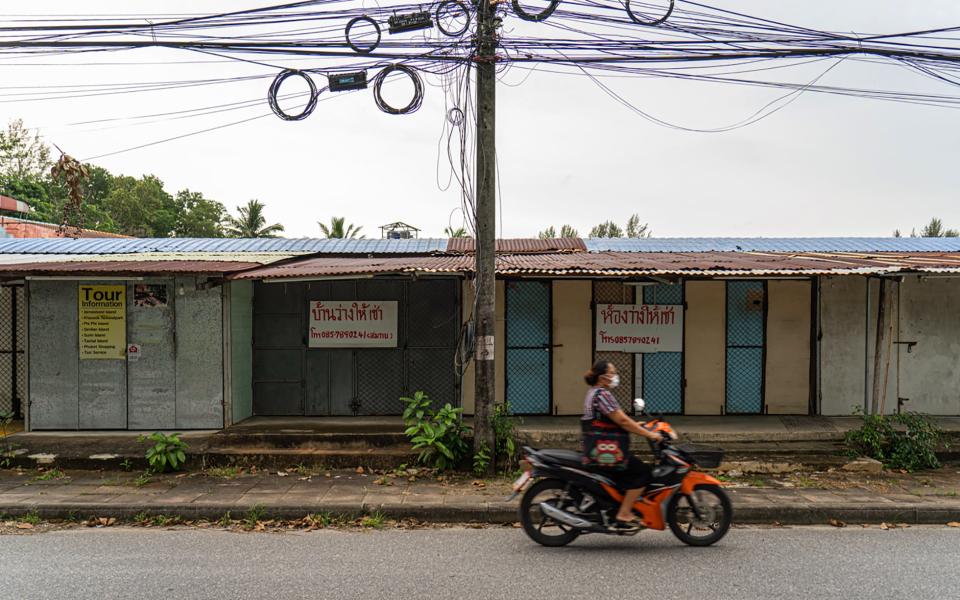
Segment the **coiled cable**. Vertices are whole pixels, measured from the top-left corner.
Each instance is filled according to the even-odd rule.
[[[380,71],[374,79],[374,84],[373,93],[376,105],[383,112],[396,115],[413,113],[419,109],[422,104],[424,92],[423,91],[423,82],[416,70],[405,65],[399,64],[391,64]],[[394,71],[399,71],[406,74],[411,80],[414,86],[414,95],[410,102],[403,108],[395,108],[386,103],[382,96],[381,88],[387,76]]]
[[[278,74],[271,84],[268,93],[268,103],[273,112],[281,119],[287,121],[298,121],[307,118],[315,109],[318,101],[319,91],[309,74],[299,70],[287,69]],[[277,97],[281,86],[285,80],[294,76],[298,76],[305,80],[308,84],[310,97],[302,111],[297,114],[290,114],[285,112],[279,105]]]

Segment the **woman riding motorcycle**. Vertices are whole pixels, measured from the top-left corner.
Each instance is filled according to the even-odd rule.
[[[650,482],[652,471],[649,466],[629,453],[629,434],[633,433],[658,442],[662,435],[647,430],[625,413],[609,390],[619,385],[619,376],[614,365],[607,361],[597,361],[585,375],[585,382],[591,386],[586,396],[581,424],[583,433],[584,461],[586,465],[598,472],[602,472],[616,482],[625,492],[623,500],[616,516],[616,527],[627,529],[638,527],[638,520],[632,509],[646,485]]]

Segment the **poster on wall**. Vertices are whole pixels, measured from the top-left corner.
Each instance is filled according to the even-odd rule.
[[[394,301],[382,301],[364,300],[362,301],[313,301],[309,303],[309,313],[308,348],[396,348],[397,342],[398,303]]]
[[[167,305],[167,286],[164,284],[136,284],[134,287],[134,305],[140,307],[158,307]]]
[[[634,353],[680,352],[683,348],[683,305],[656,305],[604,304],[596,307],[595,344],[597,351],[616,351]]]
[[[126,285],[96,285],[80,284],[78,291],[79,355],[80,359],[125,359],[127,355],[126,334]]]

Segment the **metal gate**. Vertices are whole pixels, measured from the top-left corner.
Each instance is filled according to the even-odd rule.
[[[642,374],[642,396],[646,402],[647,410],[652,413],[681,414],[683,410],[683,352],[657,352],[659,353],[637,354],[638,368]],[[643,287],[643,304],[677,305],[683,306],[683,285],[678,284],[658,284]]]
[[[454,363],[457,335],[460,323],[459,280],[451,278],[410,280],[382,278],[378,279],[299,283],[256,283],[254,297],[254,415],[305,415],[309,416],[394,415],[402,413],[401,397],[422,389],[438,404],[448,403],[459,405],[458,383]],[[308,304],[314,300],[389,300],[398,302],[398,344],[396,348],[343,349],[333,348],[307,348]]]
[[[726,387],[725,410],[726,414],[758,414],[763,412],[764,400],[763,391],[765,354],[764,350],[766,311],[766,287],[764,281],[728,281],[726,288]]]
[[[541,281],[507,281],[505,298],[506,330],[506,398],[512,412],[519,414],[549,414],[551,407],[552,388],[551,315],[551,283]]]
[[[620,375],[621,385],[611,391],[624,411],[631,415],[634,411],[633,403],[635,383],[634,378],[634,371],[635,354],[611,351],[595,351],[594,361],[604,360],[613,363]],[[600,305],[607,304],[632,304],[635,300],[635,288],[618,281],[602,281],[594,281],[593,288],[593,295],[595,308]],[[585,366],[584,371],[589,367]]]
[[[24,297],[24,289],[22,285],[0,287],[0,415],[11,415],[18,420],[23,418],[23,399],[25,395],[26,365],[24,358],[26,313]]]

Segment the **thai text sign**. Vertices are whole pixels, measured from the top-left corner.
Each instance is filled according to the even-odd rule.
[[[354,347],[397,347],[398,302],[394,301],[367,301],[312,301],[309,305],[309,316],[308,347],[314,348],[333,347],[345,348]]]
[[[126,285],[94,285],[80,284],[78,289],[79,359],[125,359],[127,354],[126,333]]]
[[[682,352],[683,332],[683,305],[647,305],[601,304],[596,307],[596,351],[617,351],[633,353]]]

